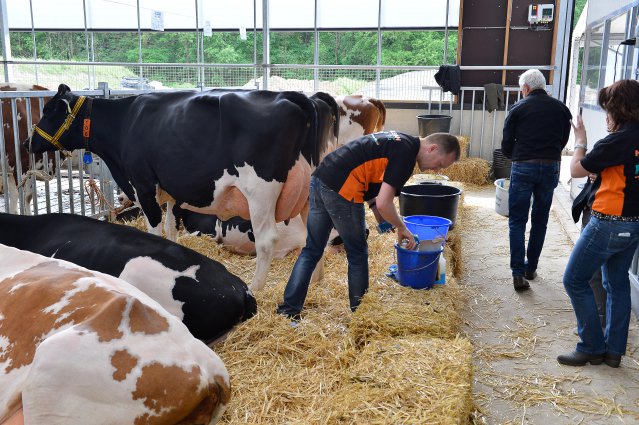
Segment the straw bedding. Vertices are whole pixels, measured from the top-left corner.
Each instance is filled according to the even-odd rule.
[[[350,368],[344,373],[345,383],[328,397],[327,404],[331,407],[327,422],[351,424],[443,424],[466,423],[471,413],[470,386],[472,371],[470,362],[472,347],[468,340],[461,338],[451,340],[410,336],[412,337],[384,339],[370,343],[359,353]]]
[[[347,262],[343,251],[326,255],[325,278],[310,287],[301,321],[294,328],[287,319],[275,313],[297,255],[293,252],[281,260],[274,260],[267,281],[266,289],[255,294],[258,304],[258,314],[240,325],[222,342],[213,347],[229,370],[232,383],[232,396],[230,405],[221,422],[228,424],[295,424],[364,423],[371,424],[394,423],[467,423],[472,409],[472,349],[467,339],[459,337],[461,321],[458,311],[464,299],[455,279],[461,269],[457,264],[461,258],[460,223],[449,233],[445,253],[447,260],[447,284],[428,290],[415,290],[403,287],[385,276],[389,265],[396,262],[393,245],[398,237],[393,233],[379,235],[374,229],[374,219],[368,210],[367,219],[372,229],[369,239],[370,289],[356,313],[349,312],[347,289]],[[256,266],[255,258],[231,253],[206,236],[182,235],[178,242],[220,262],[246,282],[250,282]],[[129,223],[143,229],[143,220]],[[461,202],[459,218],[463,215]]]

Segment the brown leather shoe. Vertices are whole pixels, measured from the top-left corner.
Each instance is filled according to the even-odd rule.
[[[517,291],[521,291],[526,290],[530,288],[529,281],[525,280],[523,276],[515,276],[513,277],[513,281],[514,289]]]

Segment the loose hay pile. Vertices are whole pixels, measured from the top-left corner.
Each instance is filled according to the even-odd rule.
[[[470,145],[470,137],[458,135],[456,136],[460,145],[460,160],[464,159],[469,157]]]
[[[465,158],[444,169],[436,171],[434,170],[426,170],[425,173],[434,173],[436,172],[448,176],[451,180],[459,182],[468,183],[481,186],[485,185],[489,183],[490,167],[490,163],[484,159],[478,158]]]
[[[258,314],[242,324],[214,349],[223,360],[231,376],[232,395],[229,407],[221,422],[229,424],[313,424],[340,423],[349,424],[424,423],[435,424],[466,423],[473,407],[471,396],[472,371],[471,348],[468,341],[459,337],[460,319],[457,311],[463,298],[455,279],[455,257],[461,258],[460,244],[453,242],[456,230],[450,232],[445,254],[448,260],[447,284],[431,290],[419,291],[402,287],[385,276],[389,265],[396,262],[393,245],[398,237],[393,233],[380,235],[373,230],[369,239],[370,289],[356,313],[350,313],[347,291],[347,263],[344,252],[327,255],[324,280],[310,286],[302,319],[294,328],[286,318],[274,313],[297,256],[293,253],[280,260],[274,260],[267,281],[266,289],[255,294],[258,304]],[[186,235],[179,238],[178,242],[222,263],[246,282],[250,282],[256,266],[255,258],[231,253],[206,236],[199,237]],[[367,220],[372,229],[375,221],[368,210]],[[139,220],[132,225],[144,229],[143,221]]]

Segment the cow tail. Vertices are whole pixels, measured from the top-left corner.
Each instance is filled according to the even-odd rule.
[[[288,100],[295,104],[306,114],[307,118],[308,128],[306,134],[306,140],[303,141],[300,147],[300,151],[312,167],[318,166],[320,154],[322,150],[321,143],[321,129],[319,123],[319,116],[314,101],[302,93],[296,92],[285,92]]]
[[[338,139],[339,133],[339,118],[340,116],[339,111],[339,107],[334,97],[327,93],[321,92],[317,92],[315,95],[320,99],[327,103],[331,109],[331,115],[333,118],[333,132],[335,139],[339,141]]]
[[[375,131],[378,132],[383,131],[384,125],[385,125],[386,115],[386,110],[385,106],[382,101],[373,98],[369,98],[369,102],[371,103],[377,108],[380,115],[380,118],[378,119]]]

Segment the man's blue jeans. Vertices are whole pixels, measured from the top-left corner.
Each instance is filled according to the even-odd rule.
[[[563,283],[570,298],[577,320],[578,332],[581,339],[576,348],[580,352],[595,355],[609,352],[618,355],[625,355],[631,309],[629,271],[634,253],[639,243],[639,222],[608,221],[592,216],[588,224],[583,230],[572,252],[564,274]],[[593,274],[600,267],[602,272],[603,285],[607,293],[606,308],[606,329],[602,331],[594,295],[589,283]]]
[[[310,187],[310,206],[307,224],[307,236],[306,245],[302,250],[296,262],[284,292],[284,302],[277,308],[278,313],[293,316],[299,314],[303,307],[312,274],[318,262],[322,256],[331,231],[333,227],[337,230],[344,243],[348,262],[348,280],[350,308],[353,312],[360,303],[361,299],[367,290],[369,282],[368,269],[368,248],[366,238],[366,228],[364,204],[350,202],[328,187],[318,177],[312,176]]]
[[[554,190],[559,183],[559,163],[535,163],[513,162],[511,170],[511,180],[509,190],[509,218],[510,266],[513,277],[523,276],[526,270],[533,271],[537,269],[539,259],[544,242]],[[525,234],[530,208],[531,196],[533,197],[531,219],[531,227],[527,251],[525,247]]]

